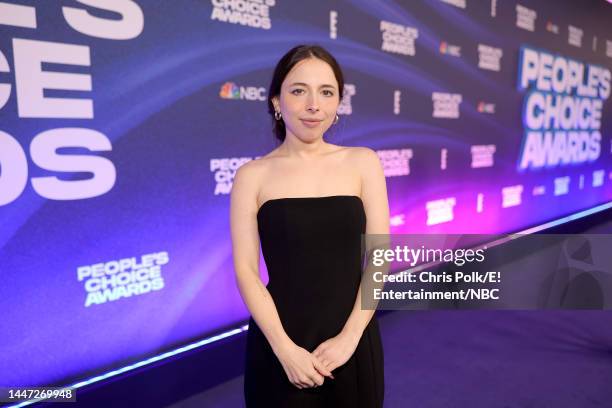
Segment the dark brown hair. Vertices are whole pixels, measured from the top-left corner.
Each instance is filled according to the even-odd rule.
[[[290,50],[280,59],[275,68],[268,92],[268,113],[272,116],[273,124],[273,131],[276,137],[282,142],[286,136],[285,124],[283,119],[277,121],[274,117],[275,110],[272,101],[272,97],[279,97],[282,83],[287,75],[296,64],[301,61],[308,58],[317,58],[327,63],[331,68],[338,83],[339,97],[341,101],[343,96],[344,86],[344,79],[342,71],[336,59],[326,50],[322,47],[317,45],[298,45]]]

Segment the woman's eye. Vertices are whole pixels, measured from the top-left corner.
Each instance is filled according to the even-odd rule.
[[[323,93],[326,96],[332,96],[334,95],[333,91],[328,90],[324,90]]]
[[[301,89],[294,89],[294,90],[290,92],[295,95],[299,95],[304,91]]]

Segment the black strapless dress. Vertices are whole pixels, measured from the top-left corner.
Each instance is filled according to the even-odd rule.
[[[336,195],[337,196],[271,199],[263,204],[257,214],[259,235],[269,276],[268,289],[276,305],[284,330],[295,343],[311,352],[322,342],[338,334],[342,329],[352,310],[360,284],[361,274],[361,234],[365,233],[366,217],[362,201],[358,196]],[[247,407],[285,408],[318,407],[360,407],[367,408],[382,407],[384,395],[384,376],[383,353],[377,320],[375,315],[366,328],[352,357],[342,366],[333,371],[334,381],[326,377],[323,385],[315,388],[299,389],[290,383],[281,365],[262,332],[251,317],[249,324],[244,382],[244,391]]]

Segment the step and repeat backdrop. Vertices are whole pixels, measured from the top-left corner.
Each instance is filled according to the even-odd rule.
[[[301,43],[317,43],[329,49],[343,66],[347,82],[339,122],[325,137],[333,144],[370,147],[378,153],[387,177],[393,233],[500,233],[517,231],[611,201],[612,197],[612,105],[610,101],[612,57],[612,5],[603,0],[564,1],[460,0],[397,1],[181,0],[61,0],[53,1],[0,1],[0,328],[0,386],[65,384],[113,369],[241,324],[249,316],[235,286],[229,230],[229,197],[236,168],[276,147],[266,103],[267,89],[275,63],[290,48]]]

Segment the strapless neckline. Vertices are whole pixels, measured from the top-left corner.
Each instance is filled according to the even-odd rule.
[[[354,308],[362,279],[364,255],[363,236],[366,232],[367,220],[364,201],[357,195],[333,195],[273,198],[262,203],[257,214],[257,228],[268,277],[266,288],[276,307],[281,324],[288,337],[297,345],[310,352],[314,351],[320,344],[341,332]],[[312,390],[294,390],[264,334],[251,317],[249,324],[244,381],[245,398],[248,406],[266,407],[297,406],[319,407],[328,405],[327,401],[337,401],[348,407],[381,407],[384,394],[384,366],[382,344],[375,315],[364,331],[350,359],[333,373],[336,379]]]
[[[295,197],[285,197],[269,199],[264,202],[259,208],[256,215],[259,215],[263,209],[263,208],[273,204],[273,203],[278,202],[296,200],[294,201],[307,200],[318,200],[325,199],[344,198],[348,198],[357,199],[363,206],[363,201],[360,196],[354,195],[331,195],[327,196],[317,196]]]

